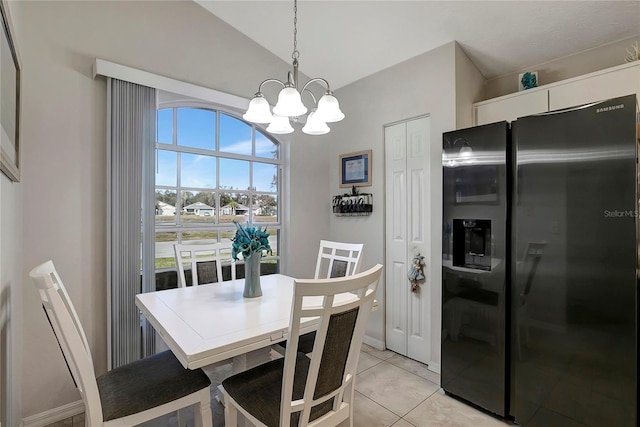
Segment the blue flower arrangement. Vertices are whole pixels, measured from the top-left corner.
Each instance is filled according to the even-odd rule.
[[[536,75],[530,72],[525,72],[522,77],[521,79],[521,83],[524,89],[528,89],[532,88],[537,87],[537,80]]]
[[[266,231],[266,225],[264,229],[259,226],[255,226],[248,225],[243,227],[242,225],[235,221],[236,231],[235,237],[231,239],[233,243],[232,246],[232,256],[234,260],[238,260],[238,256],[241,252],[244,260],[245,260],[255,253],[261,253],[265,251],[269,254],[273,254],[268,239],[269,235]]]

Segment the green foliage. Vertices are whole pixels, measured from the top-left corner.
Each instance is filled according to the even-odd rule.
[[[167,190],[162,191],[160,190],[156,190],[156,201],[161,201],[175,207],[176,206],[177,196],[175,191]]]
[[[199,202],[203,203],[211,207],[216,207],[216,193],[213,191],[203,191],[195,193],[188,191],[184,191],[181,195],[181,203],[183,207]],[[233,208],[237,207],[241,204],[248,205],[249,199],[247,193],[234,193],[220,192],[220,207],[229,205]],[[274,196],[261,194],[255,197],[255,201],[261,205],[263,211],[261,215],[275,215],[277,208],[277,200]],[[158,209],[158,202],[163,202],[175,207],[177,204],[177,195],[175,191],[169,190],[156,190],[156,209]]]
[[[156,258],[155,263],[155,268],[158,269],[171,268],[176,267],[175,258],[173,257],[166,257],[164,258]]]

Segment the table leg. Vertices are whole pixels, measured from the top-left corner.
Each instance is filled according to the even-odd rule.
[[[265,347],[237,356],[233,357],[232,365],[234,374],[245,371],[254,367],[272,360],[271,355],[271,347]]]
[[[270,347],[265,347],[237,356],[233,357],[232,366],[232,372],[235,374],[245,371],[254,367],[272,360],[276,357],[272,356]],[[216,400],[224,406],[224,397],[221,384],[219,385],[216,395]]]

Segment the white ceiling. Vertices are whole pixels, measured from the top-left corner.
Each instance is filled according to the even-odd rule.
[[[377,1],[354,0],[348,1],[300,0],[298,4],[298,43],[300,71],[310,77],[324,77],[335,89],[454,40],[458,41],[486,79],[517,71],[575,53],[640,34],[640,0],[622,1],[404,1],[397,0]],[[199,4],[285,61],[290,62],[293,48],[293,0],[240,1],[194,0]],[[285,79],[287,76],[267,76]]]

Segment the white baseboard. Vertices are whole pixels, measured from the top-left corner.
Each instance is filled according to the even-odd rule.
[[[77,401],[55,408],[24,418],[22,423],[23,427],[44,427],[50,424],[61,421],[82,413],[86,410],[81,399]]]
[[[429,370],[438,374],[441,374],[441,365],[438,363],[431,361],[429,361],[427,365],[427,367]]]
[[[379,340],[368,336],[364,336],[363,343],[368,345],[379,350],[385,350],[386,347],[384,341]]]

